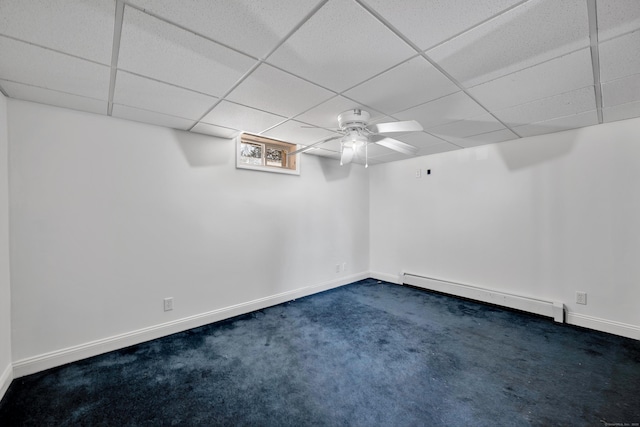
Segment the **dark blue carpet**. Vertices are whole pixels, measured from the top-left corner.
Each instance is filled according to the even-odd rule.
[[[392,426],[601,426],[610,423],[640,423],[640,342],[624,338],[554,323],[550,320],[411,288],[382,283],[369,279],[337,289],[14,380],[0,406],[0,426],[126,425]]]

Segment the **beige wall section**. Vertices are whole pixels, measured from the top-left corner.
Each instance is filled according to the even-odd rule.
[[[368,175],[363,167],[340,168],[338,162],[304,154],[299,176],[236,169],[233,141],[10,99],[9,105],[12,203],[13,341],[13,361],[19,363],[26,359],[44,357],[88,343],[189,318],[308,287],[330,283],[368,272],[369,241],[368,206]],[[174,297],[174,311],[163,312],[164,297]],[[336,273],[336,264],[347,262],[347,272]]]
[[[640,294],[640,195],[640,118],[624,121],[374,166],[370,168],[371,271],[397,278],[400,271],[547,300],[563,302],[567,309],[569,322],[640,339],[640,311],[636,309]],[[588,293],[587,305],[576,305],[576,291]],[[431,174],[416,178],[416,169],[431,169]]]

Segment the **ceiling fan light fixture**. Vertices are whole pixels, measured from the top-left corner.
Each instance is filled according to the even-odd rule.
[[[363,146],[368,142],[368,138],[364,135],[363,135],[357,130],[350,130],[341,140],[342,144],[346,147],[353,147],[356,149]]]

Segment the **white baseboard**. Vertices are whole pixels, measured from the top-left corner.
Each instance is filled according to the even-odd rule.
[[[390,274],[372,271],[370,273],[370,277],[375,279],[384,281],[397,284],[402,284],[401,275],[395,276]]]
[[[215,310],[157,325],[98,340],[20,360],[13,363],[13,377],[17,378],[44,370],[133,345],[215,322],[303,297],[358,281],[369,277],[369,272],[364,272],[343,277],[339,279],[305,287]]]
[[[5,369],[0,376],[0,399],[1,401],[10,385],[13,378],[13,367],[10,363]]]
[[[640,327],[633,325],[623,323],[595,317],[577,313],[569,312],[566,320],[568,324],[574,325],[621,336],[638,340],[640,340]]]
[[[560,302],[543,300],[526,296],[513,294],[491,289],[475,286],[446,281],[442,280],[408,273],[403,273],[403,283],[431,290],[474,300],[493,304],[523,311],[553,318],[557,322],[564,323],[564,305]]]

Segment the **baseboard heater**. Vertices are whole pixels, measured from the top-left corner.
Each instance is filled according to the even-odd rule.
[[[546,301],[482,288],[406,273],[401,274],[402,283],[447,294],[497,305],[532,313],[552,318],[557,322],[564,323],[564,306],[561,302]]]

